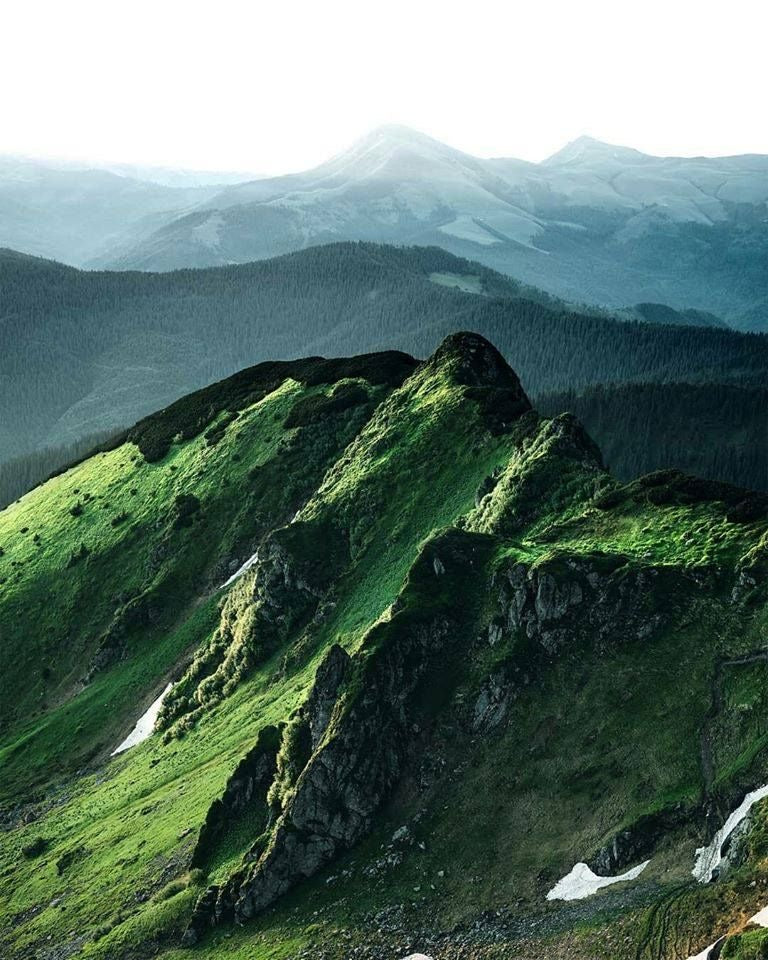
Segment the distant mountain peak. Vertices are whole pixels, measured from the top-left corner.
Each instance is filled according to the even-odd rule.
[[[651,160],[649,156],[633,148],[607,143],[587,135],[583,135],[569,142],[565,146],[542,162],[543,166],[552,166],[587,162],[595,159],[630,161],[636,162]]]
[[[378,143],[383,142],[432,144],[444,147],[444,144],[424,133],[406,125],[392,123],[379,125],[357,140],[355,146],[367,143]]]

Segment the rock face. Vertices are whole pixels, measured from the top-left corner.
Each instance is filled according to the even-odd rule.
[[[288,635],[309,621],[325,598],[346,557],[346,543],[338,531],[326,524],[296,522],[275,531],[261,544],[254,577],[245,578],[232,590],[223,607],[220,627],[210,644],[197,657],[165,702],[158,723],[165,729],[185,715],[193,720],[199,711],[213,705],[229,694],[257,663],[263,661]]]
[[[196,907],[184,940],[192,944],[209,925],[227,921],[241,922],[259,913],[304,879],[318,871],[370,832],[374,817],[408,767],[416,743],[413,730],[423,724],[419,691],[445,682],[445,669],[466,661],[468,629],[472,645],[487,648],[499,645],[512,652],[475,688],[466,722],[473,735],[492,735],[505,721],[511,704],[531,673],[573,644],[589,644],[599,652],[604,645],[649,639],[667,620],[652,604],[654,591],[673,589],[680,595],[701,590],[701,584],[676,571],[633,565],[624,554],[558,555],[536,564],[508,562],[491,569],[487,564],[494,539],[484,535],[453,530],[427,542],[388,618],[372,627],[360,651],[351,656],[335,644],[319,665],[311,692],[283,730],[280,749],[269,753],[274,779],[268,793],[270,839],[247,856],[243,866],[218,888],[209,889]],[[665,815],[617,835],[592,861],[597,872],[607,875],[649,853],[669,826]],[[257,750],[242,766],[248,776],[235,775],[216,811],[219,817],[227,803],[230,809],[258,788],[263,798],[267,778],[251,775],[264,758]],[[478,624],[470,628],[465,604],[456,605],[456,598],[487,594],[489,600]]]
[[[532,412],[525,420],[527,435],[522,436],[520,450],[500,473],[487,478],[477,493],[475,510],[466,518],[469,529],[500,535],[514,535],[533,524],[543,516],[548,516],[590,499],[612,482],[605,470],[599,450],[578,421],[567,413],[550,420],[539,420]]]
[[[208,925],[227,919],[241,922],[267,907],[302,879],[310,876],[370,831],[372,819],[403,771],[413,745],[411,732],[419,705],[419,690],[433,671],[439,671],[458,639],[458,624],[438,614],[426,617],[409,606],[406,595],[391,616],[370,631],[361,653],[351,658],[338,646],[332,647],[318,669],[312,691],[293,720],[294,742],[301,740],[296,727],[304,723],[311,736],[311,754],[284,800],[267,847],[255,863],[240,870],[220,889],[207,891],[197,906],[183,941],[191,945]],[[463,565],[473,566],[474,558],[449,538],[430,545],[417,563],[410,579],[438,581],[450,592],[465,575]],[[436,573],[434,561],[439,552],[443,573]]]
[[[475,401],[483,412],[484,419],[490,432],[494,434],[504,433],[516,426],[521,417],[532,412],[532,406],[517,376],[499,352],[484,338],[474,333],[460,332],[447,337],[425,365],[425,370],[442,368],[448,371],[453,381],[465,387],[465,395]]]
[[[679,572],[627,564],[627,558],[621,555],[603,555],[592,558],[564,556],[532,567],[513,562],[503,573],[499,589],[500,603],[510,630],[522,629],[528,638],[537,641],[550,656],[572,640],[582,637],[604,644],[621,639],[648,639],[660,625],[668,612],[659,610],[653,599],[662,579],[673,579],[685,585],[685,578]]]
[[[617,833],[608,844],[604,845],[589,862],[589,866],[600,876],[608,876],[624,870],[629,865],[650,857],[659,842],[670,836],[684,824],[700,819],[703,825],[704,816],[688,805],[680,803],[673,807],[640,817],[631,827]]]

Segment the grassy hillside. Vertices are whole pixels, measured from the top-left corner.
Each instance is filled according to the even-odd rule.
[[[768,780],[765,748],[768,503],[750,492],[666,470],[623,485],[604,469],[600,452],[572,415],[541,418],[499,353],[478,335],[458,333],[420,366],[401,354],[257,367],[143,421],[116,446],[46,483],[0,513],[0,646],[2,691],[0,875],[8,894],[0,908],[0,953],[11,958],[196,956],[269,960],[306,955],[379,958],[422,952],[436,958],[686,958],[766,904],[766,810],[756,806],[742,855],[718,883],[697,884],[690,875],[694,856],[748,790]],[[580,860],[610,876],[649,860],[639,879],[571,903],[546,900],[547,891]],[[171,678],[153,736],[114,758],[108,756]],[[221,585],[255,552],[256,562],[226,587]],[[728,946],[747,958],[752,932]]]

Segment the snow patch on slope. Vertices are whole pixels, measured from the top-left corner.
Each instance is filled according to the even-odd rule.
[[[600,889],[617,883],[636,879],[648,865],[650,861],[646,861],[618,876],[612,877],[602,877],[595,874],[586,863],[580,862],[547,893],[547,900],[553,900],[557,899],[568,901],[582,899],[592,895]]]
[[[259,556],[258,549],[254,554],[245,561],[220,587],[219,589],[224,589],[232,584],[236,580],[240,578],[243,574],[258,562]]]
[[[164,699],[173,686],[170,682],[159,696],[139,719],[131,732],[110,755],[117,755],[133,747],[147,739],[152,733]]]
[[[688,958],[688,960],[707,960],[709,957],[711,952],[723,939],[722,937],[706,947],[700,952],[695,955]]]
[[[692,871],[694,877],[701,883],[711,882],[714,871],[723,863],[722,848],[725,842],[735,829],[746,817],[754,804],[768,796],[768,785],[764,785],[746,795],[739,807],[730,815],[708,846],[697,849],[695,864]]]
[[[768,907],[765,907],[748,920],[748,924],[753,924],[764,928],[768,927]],[[721,937],[695,955],[689,957],[687,960],[708,960],[712,950],[726,938]]]

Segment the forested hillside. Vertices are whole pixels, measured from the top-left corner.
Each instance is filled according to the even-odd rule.
[[[768,386],[742,387],[728,384],[640,383],[635,384],[595,386],[582,391],[568,391],[545,395],[539,398],[539,407],[550,415],[567,409],[577,415],[601,448],[607,464],[624,481],[658,469],[675,468],[699,475],[760,490],[768,490]]]
[[[524,379],[532,396],[612,382],[763,384],[768,370],[768,339],[722,329],[619,322],[571,309],[554,299],[437,248],[403,248],[347,243],[315,248],[268,261],[197,271],[187,270],[166,274],[87,272],[5,251],[0,259],[0,318],[3,349],[0,353],[0,460],[127,425],[187,392],[262,360],[316,354],[329,356],[385,348],[426,356],[451,329],[472,329],[494,340]]]

